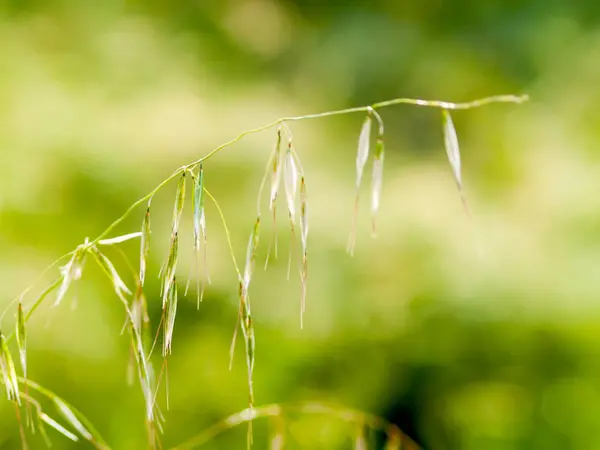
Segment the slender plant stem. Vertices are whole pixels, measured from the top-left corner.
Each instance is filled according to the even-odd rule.
[[[259,418],[276,417],[281,417],[285,414],[293,413],[303,415],[323,415],[335,418],[344,422],[363,425],[373,430],[380,431],[389,437],[394,436],[401,436],[406,448],[416,449],[420,447],[404,433],[400,429],[397,425],[391,423],[382,417],[344,407],[317,402],[285,404],[274,404],[258,407],[249,408],[229,416],[221,420],[185,442],[177,446],[171,448],[171,450],[190,450],[202,446],[224,432],[239,425]]]
[[[235,255],[232,242],[230,233],[223,213],[217,201],[213,195],[204,187],[204,191],[207,195],[213,202],[220,216],[225,232],[232,260],[236,271],[238,275],[238,279],[242,280],[242,277]]]

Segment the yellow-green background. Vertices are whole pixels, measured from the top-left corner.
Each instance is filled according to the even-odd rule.
[[[464,213],[444,153],[439,110],[400,106],[380,111],[386,123],[387,152],[378,238],[371,239],[368,206],[369,167],[364,181],[355,256],[344,253],[353,210],[355,150],[363,114],[292,124],[295,144],[305,169],[310,211],[308,307],[303,331],[299,330],[299,276],[285,279],[289,235],[280,203],[280,258],[265,272],[256,268],[251,291],[257,343],[255,385],[257,403],[322,400],[366,410],[392,419],[427,449],[600,449],[600,131],[600,7],[596,1],[397,1],[250,0],[140,1],[13,0],[0,4],[0,305],[5,306],[55,258],[98,233],[181,164],[194,160],[241,132],[283,116],[350,107],[401,96],[459,101],[500,93],[530,93],[532,100],[523,106],[494,105],[453,115],[462,149],[465,186],[472,212],[470,221]],[[91,263],[59,308],[42,307],[29,324],[29,376],[66,398],[90,417],[114,449],[142,449],[146,446],[141,392],[126,384],[128,337],[120,334],[125,315],[110,286]],[[242,344],[238,345],[234,371],[228,372],[228,351],[236,317],[236,278],[216,210],[208,203],[209,263],[213,282],[198,312],[193,294],[180,304],[169,367],[170,403],[163,442],[166,447],[179,443],[217,420],[246,406],[247,392]],[[219,200],[229,222],[237,258],[243,264],[246,242],[254,221],[257,190],[275,134],[264,131],[224,151],[205,165],[206,185]],[[147,293],[155,325],[160,311],[158,271],[167,250],[174,184],[154,199],[151,264]],[[289,424],[291,448],[350,448],[352,431],[325,420]],[[0,402],[0,449],[19,449],[18,429],[12,404]],[[245,428],[224,435],[205,448],[245,448]],[[120,234],[139,230],[143,215],[140,208],[116,232]],[[270,235],[269,220],[264,221],[259,261],[263,262]],[[55,449],[80,448],[50,430]],[[192,252],[183,251],[180,278],[187,275]],[[191,248],[189,202],[183,245]],[[135,262],[138,257],[137,242],[122,245]],[[31,448],[43,448],[38,435],[29,438]],[[13,327],[13,311],[3,319],[3,328]],[[266,448],[260,432],[255,448]],[[25,300],[33,302],[43,283]]]

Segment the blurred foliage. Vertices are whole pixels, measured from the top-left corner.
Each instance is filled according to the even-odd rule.
[[[529,93],[533,100],[524,106],[496,105],[454,115],[462,148],[466,189],[473,211],[470,221],[464,214],[444,154],[439,111],[400,106],[385,109],[387,156],[378,237],[371,240],[367,204],[363,200],[354,259],[344,252],[352,215],[355,148],[362,118],[361,114],[293,124],[294,137],[306,174],[311,215],[309,291],[304,331],[299,330],[300,287],[297,277],[286,282],[288,239],[284,217],[280,218],[280,258],[265,272],[257,270],[252,290],[257,345],[255,387],[258,403],[314,400],[331,401],[386,416],[427,449],[600,449],[600,387],[600,259],[600,184],[599,147],[600,5],[592,0],[441,2],[282,0],[161,1],[5,0],[0,7],[0,272],[4,306],[58,256],[98,233],[175,168],[202,155],[241,132],[279,117],[361,105],[400,96],[462,101],[499,93]],[[91,266],[60,308],[40,310],[30,324],[30,377],[52,389],[88,415],[115,449],[145,448],[142,393],[125,383],[129,339],[119,333],[124,320],[122,308],[102,274]],[[198,312],[194,294],[180,305],[169,368],[170,402],[163,444],[173,446],[246,405],[247,385],[241,344],[232,373],[228,371],[228,351],[237,312],[236,280],[219,220],[212,205],[207,205],[211,285]],[[249,137],[205,166],[207,187],[217,196],[229,222],[238,258],[242,258],[254,218],[255,197],[275,132]],[[166,254],[174,185],[154,199],[152,258],[147,290],[155,325],[160,315],[158,270]],[[290,436],[310,448],[349,448],[339,424],[310,419],[290,424]],[[0,449],[19,449],[18,427],[11,404],[0,401]],[[246,440],[242,429],[224,435],[205,448],[241,448]],[[119,228],[124,233],[140,229],[142,209]],[[186,217],[187,238],[183,261],[191,261],[191,217]],[[270,227],[264,226],[259,260],[264,260]],[[78,448],[54,433],[55,449]],[[123,246],[137,261],[136,243]],[[33,449],[42,447],[38,434],[30,439]],[[10,313],[1,325],[12,328]]]

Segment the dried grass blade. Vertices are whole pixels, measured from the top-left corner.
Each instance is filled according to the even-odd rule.
[[[2,377],[5,387],[8,399],[15,402],[16,404],[20,405],[20,395],[18,383],[18,378],[16,373],[15,366],[5,337],[0,331],[0,370],[2,373]]]
[[[445,147],[448,158],[465,210],[468,214],[468,207],[463,187],[461,171],[461,160],[458,140],[457,135],[450,113],[447,109],[442,109],[442,115]]]

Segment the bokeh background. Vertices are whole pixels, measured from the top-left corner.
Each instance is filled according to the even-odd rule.
[[[304,330],[299,330],[299,276],[286,280],[289,233],[280,213],[280,257],[266,271],[256,270],[251,290],[257,343],[255,381],[257,403],[318,400],[346,405],[387,417],[427,449],[600,449],[600,176],[599,151],[600,8],[596,1],[349,1],[293,0],[145,1],[6,0],[0,6],[0,304],[3,308],[55,258],[98,233],[175,169],[244,131],[280,117],[357,106],[401,96],[461,102],[499,93],[531,94],[531,101],[523,105],[494,105],[454,114],[464,162],[464,183],[473,214],[465,216],[445,156],[439,111],[402,105],[380,111],[386,124],[387,153],[378,238],[370,238],[367,174],[363,188],[354,258],[345,252],[353,208],[356,145],[363,114],[291,124],[306,175],[310,211],[308,307]],[[30,322],[29,376],[67,399],[87,414],[114,449],[146,449],[143,402],[138,386],[127,386],[128,336],[120,333],[125,315],[109,284],[91,263],[59,308],[42,307]],[[181,302],[169,366],[170,402],[163,443],[166,448],[181,442],[247,404],[244,352],[239,340],[233,372],[228,372],[228,352],[237,313],[236,277],[216,209],[208,203],[209,261],[212,283],[198,312],[194,293]],[[229,224],[237,257],[243,263],[246,242],[255,218],[256,194],[276,133],[269,131],[249,137],[206,163],[206,185],[218,199]],[[146,290],[155,326],[160,314],[158,271],[166,254],[175,185],[170,185],[155,197],[150,275]],[[353,431],[334,421],[320,419],[287,423],[289,448],[351,448]],[[0,449],[19,449],[18,428],[12,404],[0,402]],[[244,427],[226,433],[203,448],[245,448]],[[140,208],[115,233],[138,231],[144,215]],[[50,431],[55,449],[87,448]],[[271,231],[265,219],[258,266],[262,266]],[[266,426],[257,422],[256,448],[265,448]],[[191,246],[191,221],[188,202],[183,245]],[[182,251],[181,279],[187,275],[193,254]],[[28,305],[55,275],[54,271],[24,300]],[[137,242],[128,242],[122,248],[137,262]],[[12,310],[1,323],[4,330],[14,326]],[[38,435],[29,437],[31,448],[44,448]]]

